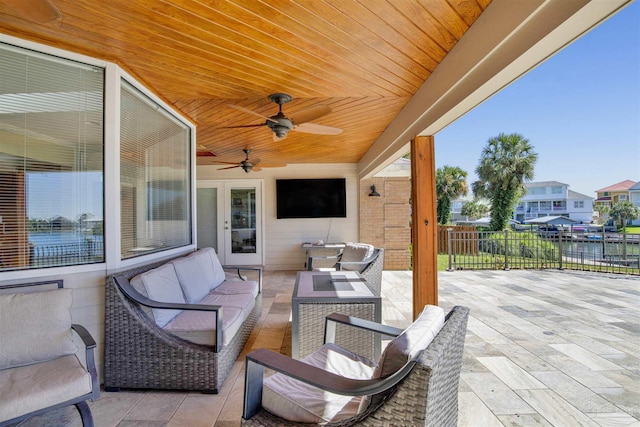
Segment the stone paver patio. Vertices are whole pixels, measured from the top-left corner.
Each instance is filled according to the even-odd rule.
[[[440,305],[447,310],[454,305],[465,305],[471,308],[459,397],[459,426],[640,426],[640,277],[635,277],[550,270],[513,270],[509,271],[468,271],[440,272],[439,277]],[[198,393],[125,391],[103,394],[101,399],[91,405],[97,427],[108,426],[128,427],[133,426],[239,426],[242,407],[243,384],[243,352],[218,396]],[[290,325],[291,297],[296,272],[266,271],[264,277],[264,309],[257,326],[244,351],[262,347],[290,353]],[[385,271],[383,288],[383,319],[386,324],[403,327],[411,321],[411,272]],[[22,426],[80,426],[80,421],[73,409],[59,411],[45,418],[31,419]]]

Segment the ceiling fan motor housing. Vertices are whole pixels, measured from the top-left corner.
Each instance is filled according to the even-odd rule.
[[[253,165],[251,162],[245,160],[241,162],[241,166],[243,170],[247,173],[251,172]]]
[[[285,117],[277,117],[282,114],[278,113],[280,114],[272,117],[272,119],[276,121],[267,121],[266,123],[269,128],[275,133],[278,138],[282,138],[285,137],[290,129],[293,128],[293,124],[291,120],[290,120]]]

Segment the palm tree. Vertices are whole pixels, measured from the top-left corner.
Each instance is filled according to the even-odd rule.
[[[626,229],[626,223],[628,220],[637,219],[640,215],[640,208],[639,208],[629,201],[623,201],[615,204],[611,206],[609,214],[614,220],[619,219],[620,225],[622,227],[623,235],[623,242],[622,246],[623,250],[623,260],[627,259]]]
[[[610,208],[610,207],[604,204],[603,204],[598,203],[593,206],[593,210],[598,213],[598,220],[602,223],[606,222],[605,221],[605,217],[609,214]]]
[[[442,168],[438,168],[436,172],[436,188],[437,216],[439,224],[446,224],[449,220],[451,200],[467,194],[468,188],[466,180],[467,172],[458,167],[444,165]]]
[[[472,219],[478,219],[488,213],[490,209],[489,206],[479,201],[474,199],[474,200],[466,202],[462,206],[461,211],[461,215],[469,217]]]
[[[518,200],[525,192],[524,182],[532,180],[534,176],[534,166],[538,156],[527,138],[517,133],[509,134],[500,133],[497,137],[490,138],[482,152],[479,164],[476,169],[479,179],[472,184],[473,192],[476,197],[485,197],[491,200],[491,219],[490,228],[495,231],[503,230],[507,225]]]
[[[612,205],[609,211],[609,215],[615,220],[618,220],[621,228],[626,229],[626,221],[636,219],[640,216],[640,208],[639,208],[629,201],[622,201]]]

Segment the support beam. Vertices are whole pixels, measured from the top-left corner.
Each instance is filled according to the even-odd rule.
[[[437,261],[437,218],[436,214],[435,171],[434,136],[417,136],[411,142],[412,201],[412,239],[413,261],[413,314],[414,320],[427,304],[438,305]]]

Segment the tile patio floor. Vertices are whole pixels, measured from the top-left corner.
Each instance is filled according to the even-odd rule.
[[[441,272],[439,276],[440,304],[446,311],[454,305],[465,305],[471,308],[459,397],[459,426],[640,426],[640,277],[634,277],[552,270],[542,271],[467,271]],[[171,426],[238,426],[242,409],[243,383],[243,352],[219,395],[206,395],[198,393],[122,391],[118,393],[103,393],[101,399],[91,404],[96,427]],[[290,352],[290,301],[296,272],[266,271],[264,277],[264,311],[244,351],[264,347],[285,352]],[[384,272],[383,295],[383,319],[386,324],[403,327],[411,321],[411,272]],[[74,410],[61,410],[51,416],[27,421],[23,426],[81,426]]]

